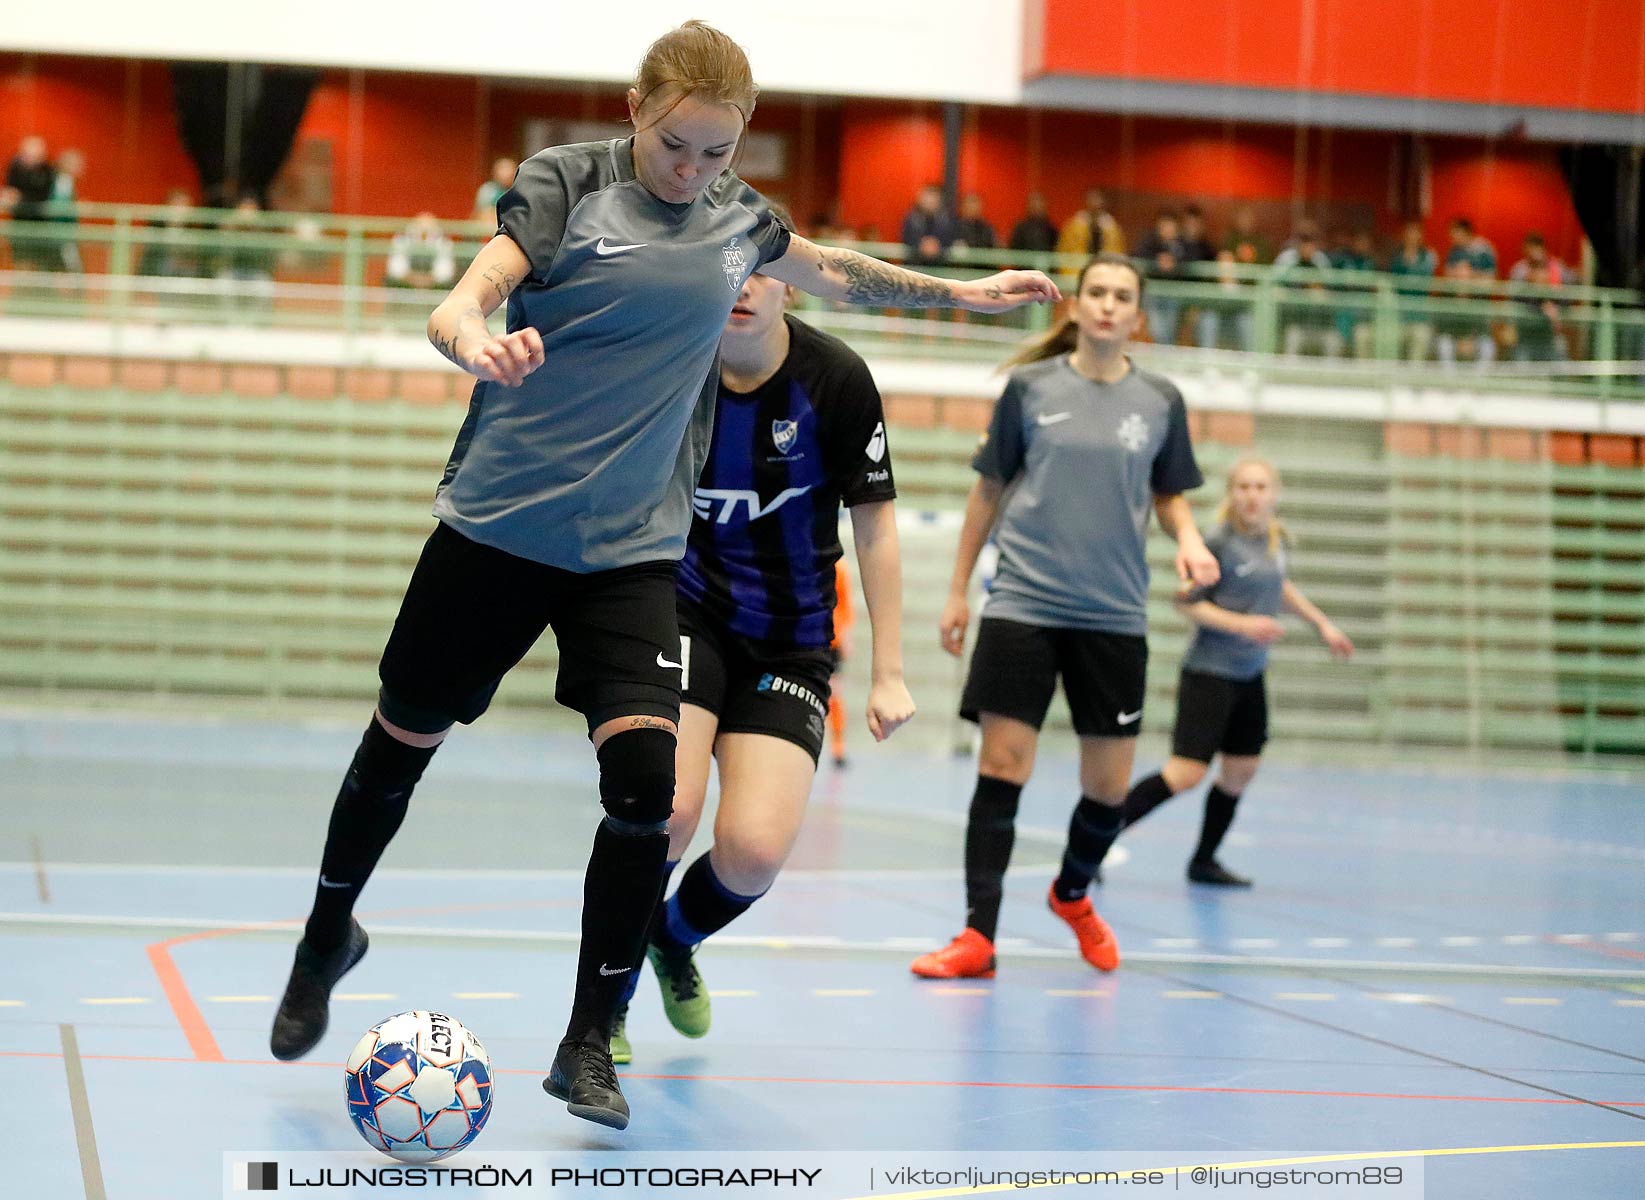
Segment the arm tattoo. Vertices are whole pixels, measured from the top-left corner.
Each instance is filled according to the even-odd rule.
[[[519,279],[514,275],[507,272],[496,264],[487,268],[482,274],[482,278],[489,282],[497,293],[499,302],[504,302],[517,285]]]
[[[953,306],[954,298],[949,282],[887,264],[853,251],[841,250],[836,253],[830,264],[845,277],[847,285],[846,299],[853,303],[893,307],[924,308]]]
[[[447,337],[441,330],[435,330],[432,335],[431,340],[435,348],[447,359],[460,366],[462,365],[457,356],[455,345],[455,337]]]

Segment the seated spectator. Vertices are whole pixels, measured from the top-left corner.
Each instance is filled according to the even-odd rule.
[[[1158,213],[1154,228],[1136,247],[1136,257],[1142,260],[1150,280],[1175,280],[1181,277],[1185,249],[1180,236],[1177,213],[1165,208]],[[1162,297],[1154,287],[1145,290],[1143,306],[1147,316],[1150,336],[1157,344],[1175,344],[1181,301],[1175,297]]]
[[[1515,343],[1512,356],[1515,361],[1564,361],[1568,356],[1566,325],[1561,304],[1551,296],[1544,294],[1519,297],[1513,326]],[[1560,260],[1548,254],[1545,241],[1540,233],[1530,231],[1522,242],[1522,258],[1511,267],[1510,278],[1516,282],[1536,285],[1542,288],[1557,288],[1570,282],[1573,276]]]
[[[983,197],[978,193],[970,193],[963,200],[960,220],[956,223],[954,245],[959,248],[982,249],[994,249],[997,243],[995,229],[985,216]]]
[[[1067,220],[1060,231],[1056,248],[1059,253],[1087,257],[1103,252],[1124,254],[1127,250],[1124,235],[1116,219],[1107,211],[1104,193],[1100,188],[1091,188],[1085,193],[1084,206]]]
[[[52,220],[71,225],[77,223],[76,202],[78,198],[78,181],[84,171],[85,162],[83,154],[77,149],[70,148],[60,152],[55,165],[49,212]],[[82,273],[83,266],[79,245],[71,240],[65,239],[58,243],[57,250],[61,269],[74,274]]]
[[[1476,235],[1471,220],[1463,215],[1453,219],[1450,228],[1450,244],[1445,261],[1446,268],[1459,261],[1466,261],[1470,270],[1466,278],[1487,279],[1497,276],[1498,258],[1495,249],[1487,239]]]
[[[1374,357],[1374,322],[1370,296],[1366,294],[1362,303],[1337,310],[1335,317],[1337,329],[1345,344],[1351,342],[1356,359]],[[1330,254],[1333,269],[1341,271],[1371,272],[1377,269],[1374,258],[1375,248],[1372,234],[1365,229],[1349,235],[1339,236],[1336,249]],[[1338,281],[1338,291],[1368,293],[1373,290],[1368,286]]]
[[[1233,212],[1230,229],[1222,248],[1229,251],[1235,264],[1242,266],[1264,265],[1273,261],[1272,247],[1268,238],[1258,229],[1254,212],[1249,206],[1242,206]]]
[[[274,293],[273,274],[275,250],[259,242],[268,234],[261,219],[262,209],[256,197],[248,195],[241,198],[233,211],[220,227],[228,244],[220,259],[215,274],[221,286],[220,291],[225,298],[236,300],[250,299],[266,305],[272,303]]]
[[[495,226],[497,222],[496,203],[499,197],[512,186],[517,170],[517,163],[512,157],[502,156],[494,160],[490,177],[478,187],[474,200],[473,221]]]
[[[951,216],[944,210],[942,189],[938,185],[928,184],[921,188],[912,207],[904,218],[901,231],[901,240],[907,248],[906,254],[909,264],[928,265],[940,263],[955,236],[955,226]]]
[[[1454,368],[1458,361],[1474,361],[1482,371],[1496,360],[1497,349],[1488,315],[1477,312],[1484,297],[1479,289],[1467,287],[1467,282],[1477,278],[1468,254],[1448,254],[1444,272],[1445,278],[1458,282],[1460,286],[1445,295],[1440,304],[1445,306],[1435,320],[1435,347],[1438,360],[1448,368]]]
[[[1426,361],[1433,336],[1434,328],[1427,306],[1423,302],[1431,291],[1427,285],[1417,281],[1432,280],[1437,270],[1437,257],[1432,249],[1425,244],[1423,224],[1417,220],[1409,220],[1403,227],[1401,245],[1390,257],[1386,270],[1395,277],[1395,290],[1401,301],[1399,306],[1401,354],[1408,361]]]
[[[1241,282],[1237,276],[1235,252],[1227,248],[1217,251],[1214,261],[1215,279],[1219,288],[1217,296],[1196,301],[1195,344],[1202,349],[1216,349],[1222,346],[1226,330],[1233,331],[1233,349],[1250,351],[1253,341],[1253,325],[1252,292],[1250,286]]]
[[[1324,300],[1326,290],[1316,273],[1331,270],[1331,261],[1321,246],[1317,225],[1306,221],[1299,224],[1292,242],[1275,257],[1274,277],[1310,297],[1309,303],[1281,302],[1279,314],[1283,341],[1283,352],[1289,356],[1317,352],[1329,358],[1342,357],[1344,342],[1330,309],[1314,300]]]
[[[421,212],[393,240],[385,269],[385,286],[423,289],[448,287],[455,279],[455,257],[453,241],[444,234],[435,215],[430,212]]]
[[[1026,199],[1026,214],[1017,223],[1011,232],[1010,249],[1038,253],[1049,253],[1055,250],[1057,242],[1057,229],[1048,216],[1048,205],[1042,192],[1030,192]]]
[[[1191,268],[1196,264],[1214,262],[1218,252],[1207,235],[1203,212],[1198,205],[1190,204],[1181,209],[1180,226],[1180,238],[1183,248],[1182,261],[1184,268]]]
[[[15,221],[41,221],[45,219],[55,181],[55,172],[47,160],[47,147],[44,138],[32,134],[22,139],[17,152],[8,165],[5,182],[8,215]],[[11,241],[13,270],[62,270],[63,264],[58,241],[25,232],[14,232]]]
[[[193,222],[194,207],[189,193],[182,188],[173,188],[167,196],[165,213],[160,219],[149,224],[149,232],[143,235],[143,251],[139,262],[138,273],[144,276],[187,278],[201,277],[204,273],[199,240],[200,226]]]

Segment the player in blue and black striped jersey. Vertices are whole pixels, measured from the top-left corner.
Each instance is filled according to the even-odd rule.
[[[699,1038],[709,1028],[709,999],[692,955],[696,945],[740,915],[772,885],[798,834],[825,733],[833,658],[840,506],[850,509],[856,555],[872,631],[871,681],[865,715],[874,738],[884,740],[915,711],[902,677],[900,564],[893,505],[895,487],[880,395],[863,360],[840,341],[785,314],[789,290],[777,280],[754,274],[742,286],[722,337],[719,388],[709,455],[694,496],[694,514],[677,584],[683,689],[669,858],[670,869],[681,860],[701,816],[712,759],[719,762],[720,798],[712,847],[695,860],[653,920],[649,953],[670,1022],[683,1034]],[[631,1061],[624,1007],[612,1033],[613,1060]]]

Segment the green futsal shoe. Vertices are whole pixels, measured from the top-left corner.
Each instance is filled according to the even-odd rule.
[[[648,948],[648,956],[660,987],[665,1013],[671,1025],[683,1036],[699,1039],[709,1031],[711,1015],[709,996],[690,950],[678,955],[670,955],[653,943]]]
[[[612,1024],[609,1045],[611,1059],[614,1064],[628,1064],[632,1062],[632,1045],[626,1033],[626,1020],[629,1007],[625,1004],[615,1012]]]

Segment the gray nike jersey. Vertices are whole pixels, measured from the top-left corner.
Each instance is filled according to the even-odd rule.
[[[1149,574],[1145,554],[1146,532],[1154,496],[1186,492],[1203,482],[1192,452],[1183,397],[1167,379],[1134,367],[1116,383],[1102,384],[1083,377],[1063,355],[1024,366],[1010,376],[972,466],[984,475],[1010,486],[994,532],[1001,556],[985,613],[1043,627],[1084,629],[1135,635],[1145,634]]]
[[[585,572],[682,557],[692,514],[691,498],[712,430],[718,340],[743,282],[759,266],[783,256],[790,237],[760,195],[727,170],[692,204],[666,204],[636,180],[629,139],[550,148],[523,162],[513,187],[498,200],[500,231],[517,243],[530,262],[529,275],[507,299],[507,330],[535,327],[542,334],[546,362],[518,388],[478,382],[436,498],[434,515],[474,540],[547,565]]]
[[[1268,534],[1245,535],[1224,523],[1206,537],[1207,546],[1219,561],[1221,573],[1218,583],[1190,594],[1190,600],[1205,600],[1231,612],[1272,616],[1279,614],[1289,561],[1283,541],[1275,552],[1270,552]],[[1198,626],[1181,665],[1183,669],[1235,680],[1250,680],[1265,671],[1270,648],[1239,635]]]

